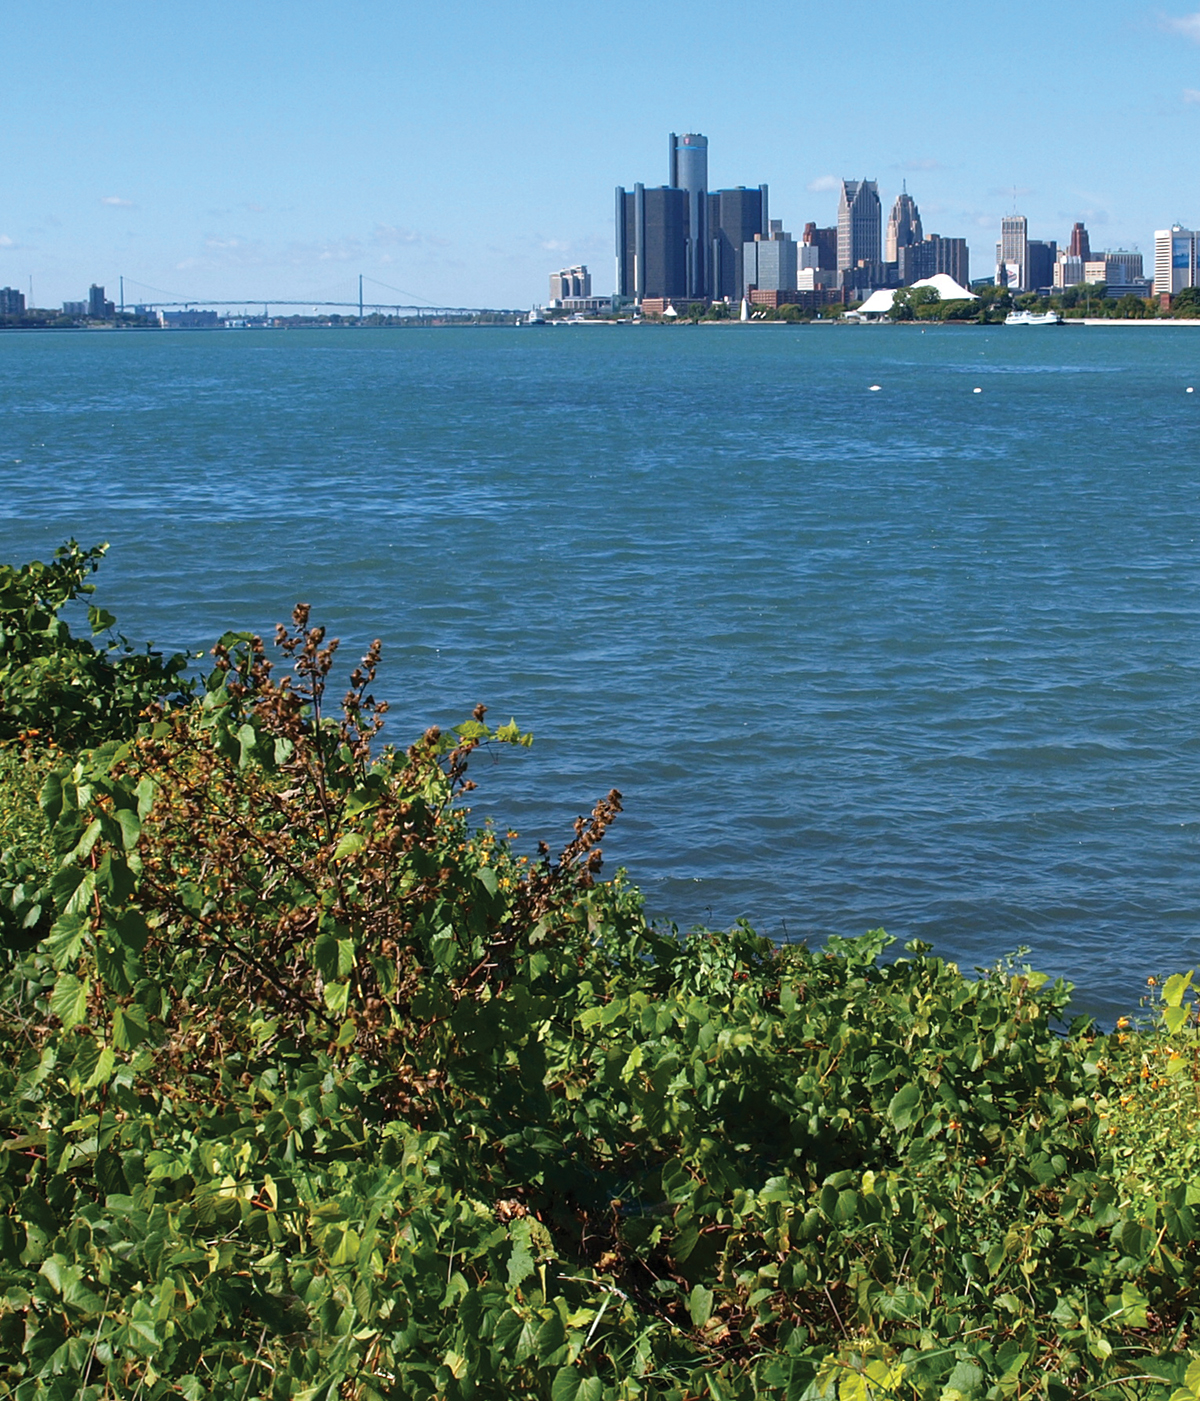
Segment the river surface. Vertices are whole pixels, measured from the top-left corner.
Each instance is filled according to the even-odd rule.
[[[608,872],[623,864],[664,923],[727,925],[742,915],[769,937],[813,942],[882,925],[901,941],[920,937],[969,968],[1028,945],[1034,965],[1075,981],[1079,1006],[1107,1015],[1136,1006],[1148,976],[1200,963],[1200,554],[1200,333],[1185,328],[717,327],[0,334],[0,559],[44,557],[66,538],[112,542],[96,596],[131,638],[199,650],[230,626],[267,632],[304,598],[351,655],[381,636],[394,741],[465,717],[478,700],[536,732],[534,749],[480,758],[474,811],[520,830],[519,849],[566,841],[572,819],[615,785],[627,808],[605,846]]]

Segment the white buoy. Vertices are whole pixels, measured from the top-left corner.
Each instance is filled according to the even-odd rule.
[[[1190,386],[1186,390],[1187,393],[1190,394],[1194,392],[1194,388]]]
[[[975,387],[972,392],[975,394],[983,393],[981,387]]]
[[[869,388],[871,392],[877,392],[881,390],[881,386],[877,384],[873,384]]]

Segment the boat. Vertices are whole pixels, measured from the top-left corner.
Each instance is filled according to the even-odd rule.
[[[1060,325],[1064,322],[1061,313],[1057,311],[1049,311],[1038,313],[1026,310],[1014,310],[1009,312],[1005,319],[1005,325],[1018,326]]]

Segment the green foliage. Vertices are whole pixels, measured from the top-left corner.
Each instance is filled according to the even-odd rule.
[[[727,932],[655,930],[625,879],[597,881],[601,837],[621,806],[615,792],[582,819],[559,856],[519,857],[507,836],[469,827],[467,761],[480,745],[528,742],[514,722],[491,730],[481,709],[447,736],[432,729],[404,753],[373,749],[383,708],[372,699],[378,645],[355,670],[340,711],[326,713],[336,647],[300,608],[276,640],[289,672],[279,680],[258,640],[225,637],[202,695],[88,751],[59,758],[41,786],[42,825],[20,799],[8,829],[44,872],[37,937],[7,943],[0,1042],[0,1382],[21,1401],[66,1397],[543,1398],[554,1401],[1068,1397],[1196,1397],[1197,1186],[1179,1134],[1195,1136],[1195,1018],[1186,977],[1167,983],[1158,1026],[1144,1037],[1062,1025],[1070,990],[1010,960],[971,979],[915,942],[886,964],[886,934],[780,951],[742,924]],[[1151,1154],[1119,1117],[1138,1055],[1137,1094],[1186,1085],[1171,1133]],[[1139,1099],[1143,1129],[1164,1106]]]
[[[107,550],[106,544],[84,551],[73,540],[58,549],[50,565],[37,561],[18,567],[0,564],[0,742],[31,732],[46,740],[70,747],[96,743],[115,735],[130,734],[147,707],[180,694],[180,675],[188,661],[182,654],[167,659],[148,648],[138,653],[124,638],[111,632],[115,617],[93,605],[86,610],[93,640],[74,637],[60,613],[65,606],[95,590],[87,580]]]

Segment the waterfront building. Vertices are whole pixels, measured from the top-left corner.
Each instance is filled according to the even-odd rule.
[[[885,260],[890,263],[898,263],[898,249],[920,244],[923,240],[922,224],[917,206],[912,197],[908,195],[905,184],[901,194],[897,197],[890,214],[887,227]]]
[[[687,222],[685,233],[686,287],[688,296],[703,297],[707,291],[707,266],[709,257],[707,184],[707,137],[697,133],[688,133],[678,136],[672,132],[669,138],[669,186],[683,190],[687,197]]]
[[[687,297],[687,253],[688,197],[686,190],[668,186],[647,188],[639,183],[630,192],[619,186],[616,192],[617,297],[641,299],[648,297],[672,299]]]
[[[1027,291],[1030,287],[1028,260],[1028,243],[1027,220],[1024,216],[1013,214],[1002,219],[1001,240],[997,247],[997,269],[996,284],[1005,286],[1011,291]]]
[[[586,265],[576,265],[551,274],[549,281],[551,302],[561,302],[568,298],[591,298],[591,277]]]
[[[743,245],[743,295],[747,295],[751,289],[782,292],[795,291],[797,287],[797,246],[791,235],[783,230],[782,221],[772,220],[767,237],[760,234]]]
[[[710,253],[707,283],[709,294],[713,300],[739,300],[743,294],[743,246],[768,230],[768,190],[765,184],[755,188],[740,187],[710,192],[707,198],[708,230]]]
[[[1081,259],[1085,264],[1091,257],[1089,236],[1085,226],[1082,222],[1076,222],[1073,226],[1070,238],[1069,257]]]
[[[1154,292],[1156,296],[1174,296],[1185,288],[1198,285],[1197,269],[1200,235],[1175,223],[1171,228],[1155,231],[1155,261]]]
[[[882,216],[876,181],[843,180],[839,203],[837,264],[840,271],[849,272],[859,270],[862,263],[883,264]]]
[[[0,290],[0,315],[23,315],[26,308],[25,295],[17,289],[3,286]]]

